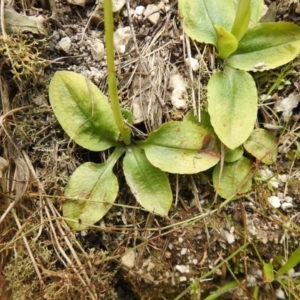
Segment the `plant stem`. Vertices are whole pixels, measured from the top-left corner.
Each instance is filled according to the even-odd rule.
[[[108,70],[108,78],[109,94],[112,108],[115,120],[123,140],[126,145],[131,145],[131,135],[130,130],[125,124],[123,120],[119,101],[118,96],[117,83],[115,71],[114,58],[113,30],[113,22],[112,1],[110,0],[104,0],[104,12],[105,34],[106,50]]]

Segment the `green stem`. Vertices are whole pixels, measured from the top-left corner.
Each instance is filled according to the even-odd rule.
[[[108,73],[108,78],[109,94],[112,108],[115,120],[123,140],[126,145],[131,145],[131,135],[130,130],[125,124],[123,120],[119,101],[118,96],[117,82],[116,78],[114,60],[114,55],[113,32],[113,22],[112,1],[110,0],[104,0],[104,13],[105,31],[106,53],[107,57]]]

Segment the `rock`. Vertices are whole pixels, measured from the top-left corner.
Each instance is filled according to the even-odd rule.
[[[293,208],[293,204],[291,203],[285,202],[284,201],[281,205],[282,210],[287,211],[294,209]]]
[[[57,50],[61,50],[65,52],[68,52],[70,50],[71,44],[71,39],[69,37],[65,37],[63,38],[59,41],[55,47]]]
[[[182,265],[177,265],[176,264],[175,269],[181,273],[189,273],[190,271],[188,266]]]
[[[152,24],[156,24],[158,21],[160,17],[160,9],[157,5],[151,4],[149,4],[143,14]]]
[[[86,0],[67,0],[68,3],[79,6],[85,7],[85,6],[87,2]]]
[[[130,27],[125,27],[117,29],[114,33],[114,44],[115,50],[121,54],[124,54],[126,50],[126,46],[127,46],[132,36],[131,32]]]
[[[119,12],[125,4],[126,2],[126,0],[113,0],[112,4],[113,6],[113,12]]]
[[[271,196],[267,198],[269,199],[268,200],[271,205],[275,208],[279,208],[281,205],[279,197],[275,196]]]
[[[199,70],[200,66],[200,65],[197,59],[193,58],[189,59],[190,58],[186,58],[185,61],[186,65],[191,67],[194,72]]]
[[[136,258],[135,251],[133,249],[129,248],[127,248],[125,253],[122,257],[121,260],[121,264],[125,267],[129,269],[133,268],[135,264],[135,256]]]
[[[221,234],[224,240],[228,242],[228,244],[231,244],[235,242],[235,238],[233,234],[226,230],[222,230]]]
[[[99,39],[95,38],[91,44],[91,52],[94,60],[96,61],[100,61],[104,58],[105,52],[105,50],[103,42]]]
[[[184,98],[185,93],[186,95],[185,83],[182,76],[178,73],[176,73],[170,77],[170,87],[174,89],[173,90],[171,96],[171,101],[172,105],[176,107],[178,109],[186,109],[187,107],[187,103],[185,99]]]
[[[139,16],[140,15],[142,15],[144,13],[145,9],[145,7],[143,6],[138,6],[135,8],[135,12],[134,13]]]

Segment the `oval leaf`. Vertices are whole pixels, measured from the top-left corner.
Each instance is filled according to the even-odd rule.
[[[199,113],[201,114],[200,117],[201,121],[199,123],[199,119],[197,115],[195,117],[194,112],[194,111],[192,108],[184,117],[184,121],[186,121],[193,122],[193,123],[206,129],[211,133],[215,135],[215,133],[210,121],[210,118],[209,113],[203,110]]]
[[[277,142],[275,137],[268,131],[264,129],[255,129],[251,134],[247,141],[244,144],[244,148],[255,157],[262,162],[266,164],[272,164],[276,162],[278,153],[277,146]]]
[[[219,56],[221,59],[225,59],[230,56],[233,52],[235,52],[238,46],[238,42],[235,36],[229,32],[225,30],[222,26],[218,25],[215,25],[215,27],[218,33],[218,42],[217,47],[219,51],[218,57]]]
[[[73,173],[67,186],[64,195],[69,198],[76,198],[78,199],[67,200],[63,202],[63,214],[70,227],[75,230],[84,230],[98,221],[108,212],[115,200],[118,192],[118,184],[117,179],[112,170],[113,166],[124,150],[116,149],[115,151],[104,164],[96,164],[89,162],[83,164]]]
[[[163,124],[157,131],[151,132],[147,140],[140,144],[145,151],[145,153],[148,159],[153,165],[162,170],[170,173],[185,174],[191,174],[206,170],[217,164],[220,159],[219,148],[215,136],[206,129],[192,122],[188,121],[181,122],[179,121],[173,121]]]
[[[213,173],[213,183],[215,188],[217,192],[221,197],[226,199],[230,198],[232,199],[236,199],[240,198],[243,194],[248,192],[251,188],[252,182],[251,178],[249,175],[251,170],[250,163],[249,159],[243,157],[237,161],[230,163],[225,162],[223,168],[220,180],[219,181],[220,171],[220,163],[215,167]]]
[[[279,23],[262,23],[252,27],[249,29],[239,43],[237,51],[231,56],[227,60],[228,65],[234,68],[249,71],[262,71],[275,68],[285,64],[294,59],[300,53],[300,27],[291,23],[277,22]]]
[[[106,98],[96,86],[82,75],[67,71],[57,71],[50,82],[49,91],[49,96],[51,105],[58,120],[61,125],[66,132],[76,143],[85,148],[94,151],[98,151],[105,150],[113,146],[117,145],[117,141],[119,132],[114,120],[113,114],[109,103]]]
[[[129,147],[123,161],[123,168],[126,180],[126,181],[137,200],[141,205],[144,208],[148,211],[165,217],[168,213],[172,203],[172,193],[166,173],[162,171],[150,164],[142,150],[135,147]]]
[[[224,71],[221,71],[213,75],[210,80],[207,87],[208,97],[208,109],[211,119],[211,123],[219,139],[230,149],[235,149],[247,140],[253,129],[257,113],[257,97],[255,84],[253,78],[246,72],[232,69],[227,67]]]
[[[226,150],[224,161],[228,162],[232,162],[236,161],[241,158],[244,152],[244,150],[242,146],[239,146],[239,147],[233,150],[229,149],[227,149],[227,152]]]
[[[188,36],[200,42],[208,43],[217,46],[218,39],[218,35],[214,27],[215,24],[219,24],[228,31],[230,31],[234,21],[235,15],[234,2],[231,0],[222,0],[221,4],[219,0],[179,0],[178,3],[180,17],[182,18],[182,25],[185,32]]]

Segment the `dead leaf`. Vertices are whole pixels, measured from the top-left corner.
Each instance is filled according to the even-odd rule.
[[[284,121],[287,122],[292,115],[292,110],[297,107],[300,101],[300,97],[299,95],[291,94],[288,97],[280,101],[277,101],[274,106],[275,111],[278,112],[283,112],[282,116],[283,116]]]
[[[25,16],[18,13],[11,7],[5,7],[4,12],[4,22],[5,32],[8,34],[25,33],[30,32],[30,33],[44,37],[48,37],[48,32],[46,19],[42,15],[36,16]]]

